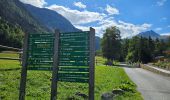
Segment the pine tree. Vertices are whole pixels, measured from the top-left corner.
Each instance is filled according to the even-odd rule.
[[[109,60],[113,61],[114,59],[119,60],[120,56],[120,52],[121,46],[120,39],[121,41],[120,33],[119,29],[115,27],[109,27],[111,28],[107,28],[106,31],[103,36],[101,44],[102,49],[102,53],[105,58],[107,58],[107,60]]]

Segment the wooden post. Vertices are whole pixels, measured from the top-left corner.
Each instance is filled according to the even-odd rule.
[[[19,99],[20,100],[25,100],[25,94],[26,84],[27,70],[27,56],[28,42],[28,35],[30,34],[25,33],[24,40],[23,50],[22,63],[21,77],[20,84]]]
[[[95,67],[94,69],[95,65],[95,30],[94,29],[90,27],[90,35],[89,33],[90,39],[90,61],[89,76],[89,100],[94,100],[94,85],[95,75],[94,77],[95,73],[94,75],[95,71]]]
[[[57,88],[58,74],[58,55],[59,49],[58,51],[59,45],[59,30],[55,30],[55,34],[54,49],[53,64],[53,66],[52,71],[53,71],[52,75],[51,90],[51,100],[56,100],[57,98]]]

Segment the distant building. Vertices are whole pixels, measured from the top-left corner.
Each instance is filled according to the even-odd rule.
[[[155,59],[156,63],[158,61],[164,61],[165,57],[163,56],[159,56],[155,57]]]
[[[170,50],[165,50],[167,51],[163,51],[163,53],[168,54],[170,54]]]

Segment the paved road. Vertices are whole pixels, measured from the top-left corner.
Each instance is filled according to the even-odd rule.
[[[139,92],[141,92],[144,99],[145,100],[170,100],[170,77],[168,77],[162,76],[146,70],[139,68],[124,68],[129,77],[137,84],[138,88],[137,88]]]

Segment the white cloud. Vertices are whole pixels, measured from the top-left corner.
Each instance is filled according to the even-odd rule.
[[[159,6],[163,6],[167,0],[160,0],[158,1],[157,2],[158,7]]]
[[[34,6],[42,8],[43,7],[48,3],[44,1],[46,0],[19,0],[22,2],[28,4],[30,4]]]
[[[166,33],[161,33],[160,35],[166,36],[170,36],[170,32]]]
[[[163,17],[159,20],[162,22],[162,21],[166,21],[167,19],[167,17]]]
[[[74,2],[74,5],[80,8],[86,8],[86,5],[81,2]]]
[[[154,30],[158,31],[161,31],[163,29],[159,27]]]
[[[131,23],[129,23],[122,21],[117,21],[113,19],[115,18],[108,18],[103,20],[98,24],[100,25],[96,27],[92,27],[95,28],[97,35],[98,36],[102,37],[105,29],[109,27],[114,26],[118,27],[121,32],[121,37],[124,38],[130,37],[134,36],[143,31],[145,31],[149,29],[152,25],[150,24],[145,23],[140,25],[136,25]],[[90,29],[87,29],[90,27],[80,26],[76,26],[76,27],[86,31]]]
[[[107,6],[105,10],[108,12],[109,15],[103,13],[89,11],[87,10],[80,11],[78,10],[74,10],[70,8],[58,5],[52,5],[48,7],[45,7],[52,10],[53,10],[57,12],[69,20],[74,26],[78,28],[86,31],[89,30],[89,27],[92,27],[96,29],[96,35],[102,37],[104,32],[106,28],[113,26],[117,26],[120,29],[122,38],[130,37],[135,35],[139,33],[140,32],[145,31],[152,26],[149,24],[145,23],[140,25],[136,25],[131,23],[129,23],[122,21],[117,21],[112,17],[108,16],[111,15],[119,14],[119,10],[108,5]],[[44,7],[45,4],[48,4],[43,0],[20,0],[24,2],[24,3],[28,3],[38,7]],[[97,23],[96,26],[84,26],[85,24],[89,24],[91,23],[93,22]]]
[[[136,25],[134,24],[121,21],[117,21],[119,22],[117,26],[119,29],[120,29],[122,38],[131,37],[136,35],[143,31],[149,30],[147,29],[149,28],[153,25],[145,23],[140,25]]]
[[[118,15],[119,14],[119,10],[115,8],[110,6],[111,5],[107,5],[107,7],[105,9],[109,15]]]
[[[66,18],[74,24],[74,25],[79,24],[85,24],[98,21],[102,20],[106,15],[102,13],[88,11],[86,10],[82,11],[76,10],[71,9],[67,7],[56,5],[52,5],[47,8],[53,10],[57,12]]]

